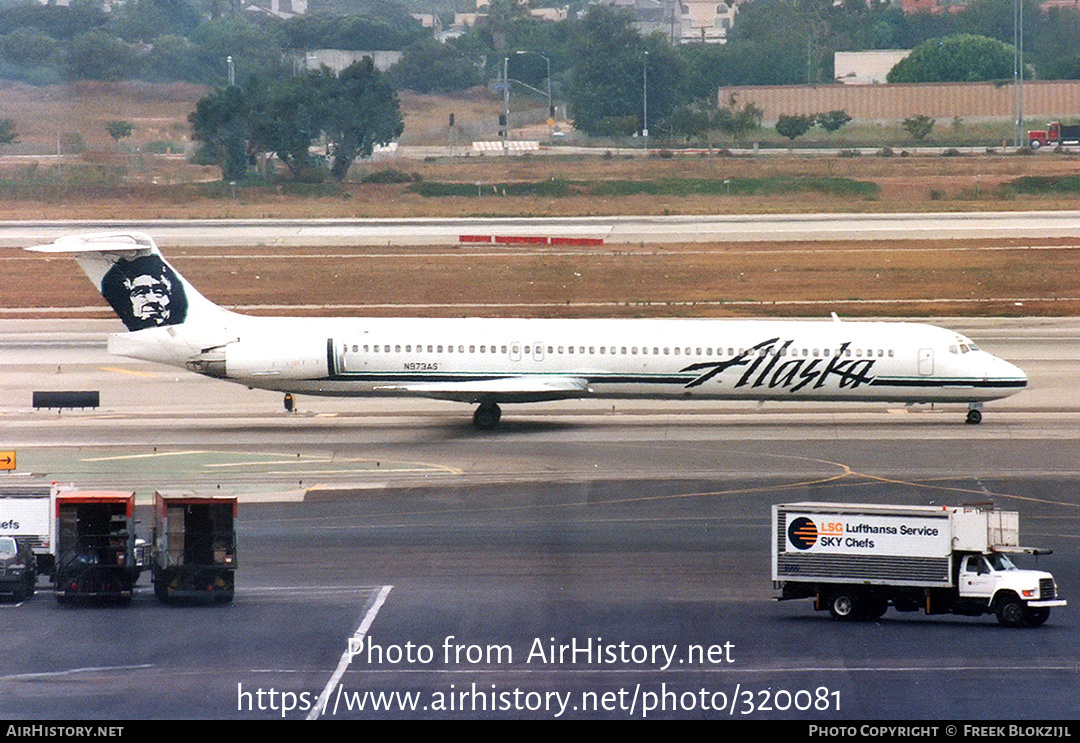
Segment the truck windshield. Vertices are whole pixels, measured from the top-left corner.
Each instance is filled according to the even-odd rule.
[[[986,557],[991,566],[995,571],[1010,570],[1017,570],[1016,566],[1011,561],[1008,557],[1003,554],[998,553],[994,553]]]
[[[10,537],[0,537],[0,555],[9,556],[17,553],[17,548],[15,539]]]

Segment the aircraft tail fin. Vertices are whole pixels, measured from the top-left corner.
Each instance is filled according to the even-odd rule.
[[[172,326],[208,319],[220,320],[227,312],[204,297],[165,260],[151,237],[142,232],[115,232],[71,235],[62,237],[50,244],[26,248],[30,251],[57,254],[71,254],[130,331],[135,331],[153,327]]]

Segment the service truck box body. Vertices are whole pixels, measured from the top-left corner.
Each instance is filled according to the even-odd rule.
[[[998,613],[1003,624],[1021,623],[1031,626],[1044,622],[1052,606],[1063,606],[1050,573],[1017,570],[1006,555],[1027,550],[1019,545],[1019,514],[981,506],[905,506],[803,502],[772,507],[772,579],[782,599],[815,597],[819,609],[827,608],[838,618],[877,618],[891,605],[902,611],[924,608],[927,613]]]
[[[155,494],[154,538],[152,564],[155,593],[162,602],[177,599],[212,599],[219,602],[231,602],[235,591],[236,547],[235,521],[237,513],[237,498],[233,496],[202,494],[184,491],[160,491]]]
[[[59,492],[55,499],[55,520],[56,568],[55,577],[57,601],[66,602],[75,598],[97,598],[130,601],[137,576],[137,569],[134,551],[135,539],[133,514],[135,493],[131,491],[72,491]]]
[[[35,556],[38,574],[52,574],[54,564],[53,541],[54,498],[58,488],[51,485],[29,485],[0,486],[0,535],[16,538],[20,544],[28,545]]]

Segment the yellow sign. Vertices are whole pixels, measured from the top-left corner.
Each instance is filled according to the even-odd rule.
[[[16,451],[0,451],[0,470],[12,470],[16,469]]]

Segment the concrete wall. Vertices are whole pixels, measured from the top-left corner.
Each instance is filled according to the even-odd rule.
[[[764,121],[773,122],[781,115],[812,114],[843,109],[855,120],[895,121],[920,114],[936,118],[995,119],[1012,120],[1014,108],[1014,86],[1010,83],[1002,85],[991,83],[956,83],[914,84],[728,87],[719,89],[719,104],[725,106],[734,92],[738,106],[751,102],[764,111]],[[1023,86],[1023,108],[1025,117],[1073,119],[1080,116],[1080,81],[1026,81]]]

